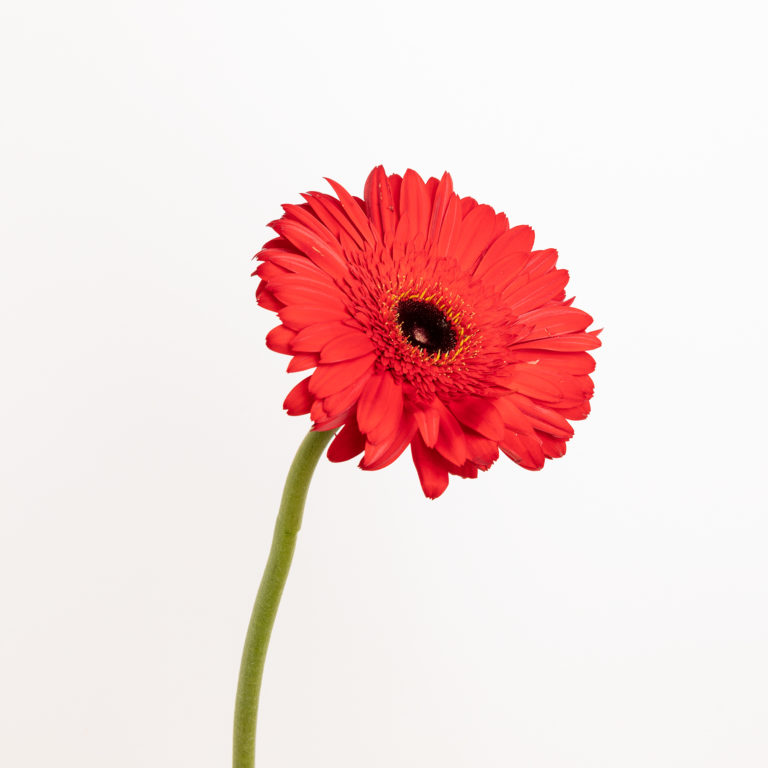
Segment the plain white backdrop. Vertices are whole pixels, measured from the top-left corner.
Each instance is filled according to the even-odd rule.
[[[262,342],[275,317],[254,304],[250,262],[284,203],[333,177],[359,195],[370,167],[453,175],[456,189],[535,227],[540,247],[558,247],[578,304],[604,326],[591,418],[578,425],[566,457],[532,474],[503,459],[477,481],[455,481],[435,503],[424,500],[408,454],[387,470],[364,474],[353,464],[319,466],[267,662],[258,737],[257,766],[560,768],[764,768],[768,763],[768,523],[765,494],[766,178],[765,20],[759,3],[646,2],[642,3],[46,2],[8,0],[0,13],[0,257],[0,764],[9,767],[227,766],[237,669],[248,616],[267,553],[284,474],[309,421],[282,412],[282,398],[297,379]]]

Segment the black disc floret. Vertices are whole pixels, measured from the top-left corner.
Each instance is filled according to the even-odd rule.
[[[450,352],[457,344],[457,335],[451,323],[442,311],[432,303],[414,298],[408,298],[400,301],[397,306],[397,320],[407,341],[414,346],[422,349],[429,355]]]

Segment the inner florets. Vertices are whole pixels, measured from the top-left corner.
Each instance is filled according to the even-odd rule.
[[[406,298],[399,302],[396,309],[397,320],[404,336],[409,343],[415,347],[422,349],[429,355],[438,354],[446,354],[455,348],[457,343],[457,335],[451,323],[442,311],[430,302],[414,298]]]

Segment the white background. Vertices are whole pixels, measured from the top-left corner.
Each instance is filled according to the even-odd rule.
[[[566,457],[532,474],[503,459],[477,481],[454,481],[438,502],[424,500],[408,455],[382,472],[363,473],[353,465],[320,464],[267,663],[258,738],[258,768],[292,767],[763,768],[768,764],[768,529],[764,482],[766,423],[766,174],[765,25],[757,2],[377,3],[11,2],[1,10],[0,348],[0,764],[10,767],[227,766],[233,701],[242,640],[268,546],[284,474],[309,421],[284,415],[281,401],[296,378],[262,342],[275,317],[254,304],[250,258],[270,235],[265,225],[303,190],[324,188],[327,174],[359,195],[370,167],[453,175],[456,189],[535,227],[540,247],[558,247],[578,302],[603,327],[592,416],[578,425]]]

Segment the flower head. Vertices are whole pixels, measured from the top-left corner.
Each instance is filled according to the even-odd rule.
[[[601,345],[596,331],[586,331],[593,319],[564,298],[569,273],[556,267],[556,250],[533,250],[534,232],[528,225],[510,228],[506,215],[454,193],[450,175],[424,182],[413,170],[390,176],[379,166],[369,174],[362,200],[329,179],[336,196],[311,191],[300,205],[284,205],[284,215],[269,225],[278,235],[258,253],[258,304],[277,313],[281,323],[266,336],[269,348],[292,356],[288,371],[315,370],[292,389],[283,404],[290,415],[309,413],[317,431],[341,428],[328,450],[330,461],[344,461],[363,453],[359,466],[370,471],[390,465],[409,445],[424,493],[434,499],[447,488],[449,473],[469,478],[490,467],[502,452],[525,469],[541,469],[546,458],[561,457],[573,430],[568,420],[585,419],[594,387],[589,376],[595,364],[588,351]]]

